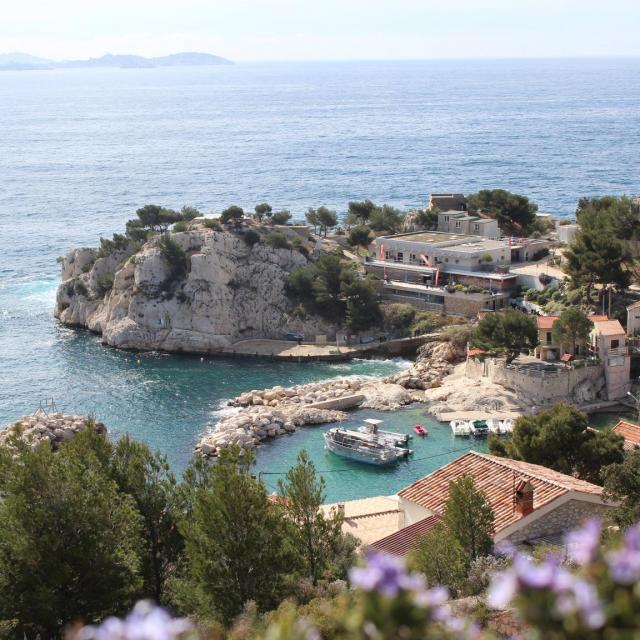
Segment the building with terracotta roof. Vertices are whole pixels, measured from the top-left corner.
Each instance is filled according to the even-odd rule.
[[[418,536],[426,533],[442,518],[449,493],[449,484],[465,475],[471,475],[477,488],[485,493],[495,514],[495,541],[509,540],[514,543],[534,542],[540,539],[558,536],[577,526],[587,518],[605,515],[612,505],[603,500],[601,487],[538,465],[471,451],[398,492],[399,508],[403,513],[405,526],[396,532],[374,541],[370,547],[402,556],[416,543]]]
[[[624,420],[620,420],[611,431],[620,435],[624,438],[624,450],[631,450],[640,447],[640,425],[629,422]]]
[[[606,316],[593,318],[594,327],[590,337],[590,347],[593,354],[599,357],[604,369],[608,399],[612,400],[624,398],[631,387],[631,360],[627,343],[626,332],[618,320],[610,320]]]

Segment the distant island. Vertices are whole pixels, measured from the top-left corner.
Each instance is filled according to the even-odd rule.
[[[233,64],[233,62],[219,56],[206,53],[192,52],[182,52],[164,56],[147,58],[142,56],[125,54],[106,54],[102,57],[83,60],[56,61],[23,53],[10,53],[0,54],[0,70],[44,70],[66,68],[148,68],[178,66],[208,66]]]

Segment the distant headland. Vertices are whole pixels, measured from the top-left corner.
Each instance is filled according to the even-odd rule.
[[[233,62],[222,57],[206,53],[194,52],[181,52],[164,56],[150,58],[136,55],[122,54],[106,54],[98,58],[91,58],[83,60],[74,60],[56,61],[23,53],[0,53],[0,70],[44,70],[66,68],[144,68],[186,66],[208,66],[233,64]]]

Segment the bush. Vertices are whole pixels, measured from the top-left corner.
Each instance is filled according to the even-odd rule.
[[[549,255],[549,253],[550,253],[548,248],[543,248],[536,252],[532,255],[532,260],[535,261],[539,260]]]
[[[178,281],[184,279],[188,271],[188,257],[185,251],[171,238],[169,234],[164,234],[160,241],[160,254],[165,261],[169,269],[168,275],[165,281],[165,289]]]
[[[309,251],[305,245],[300,237],[296,236],[291,241],[292,247],[299,251],[301,254],[307,258],[309,257]]]
[[[260,241],[260,234],[256,231],[252,229],[249,229],[240,235],[247,245],[251,247]]]
[[[100,291],[101,295],[103,295],[112,289],[114,281],[114,274],[110,273],[104,273],[98,280],[98,284]]]
[[[100,246],[97,253],[97,257],[100,258],[107,257],[118,251],[126,250],[129,245],[130,239],[121,234],[113,234],[113,239],[111,240],[103,238],[100,238]]]
[[[384,327],[391,332],[396,332],[402,335],[406,335],[415,319],[416,311],[412,305],[408,304],[392,304],[387,306],[383,309],[384,323]]]
[[[76,280],[73,286],[75,294],[80,295],[86,297],[88,296],[88,290],[85,284],[80,280]]]
[[[273,224],[280,225],[287,225],[292,216],[288,210],[283,210],[277,212],[272,215],[271,219]]]
[[[550,284],[553,280],[553,278],[547,274],[545,273],[541,273],[538,278],[539,282],[545,287]]]
[[[267,236],[266,240],[267,244],[273,248],[278,249],[291,249],[291,246],[285,234],[281,232],[272,232]]]
[[[205,228],[218,231],[222,231],[223,230],[221,225],[218,220],[208,218],[204,220],[203,224]]]
[[[177,233],[178,232],[183,232],[187,231],[188,227],[187,222],[183,220],[182,220],[174,224],[172,231]]]

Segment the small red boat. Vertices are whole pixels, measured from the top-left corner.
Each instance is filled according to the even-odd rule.
[[[416,424],[413,429],[416,434],[420,436],[427,436],[429,432],[423,426]]]

